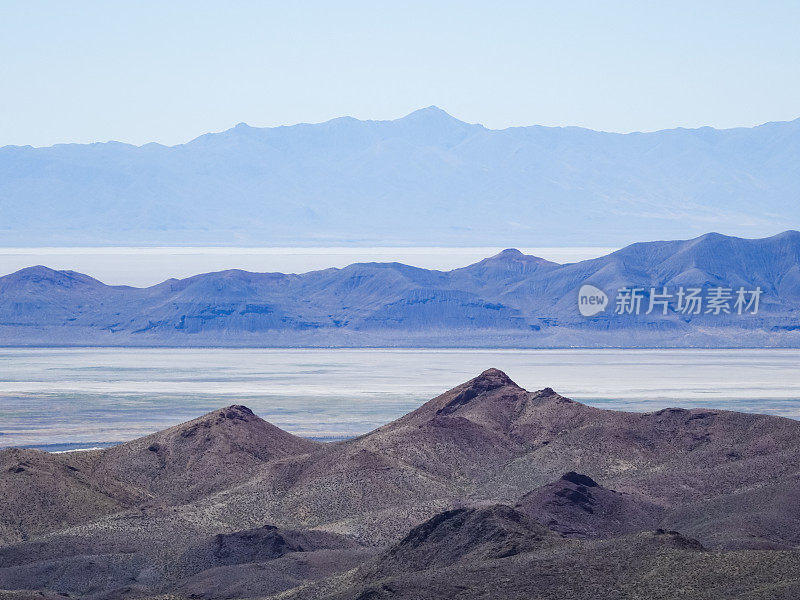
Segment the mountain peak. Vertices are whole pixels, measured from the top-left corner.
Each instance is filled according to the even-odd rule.
[[[59,271],[42,265],[36,265],[23,268],[11,274],[16,277],[29,279],[40,278],[44,278],[51,279],[63,273],[63,271]]]
[[[789,241],[796,242],[800,241],[800,231],[794,230],[786,230],[771,237],[770,239],[778,241],[782,241],[786,240]]]
[[[480,262],[511,263],[518,263],[542,265],[550,265],[555,266],[558,264],[536,256],[526,254],[515,248],[507,248],[496,254]]]
[[[425,108],[419,109],[393,122],[409,125],[416,127],[420,127],[424,130],[430,130],[440,132],[448,132],[452,135],[457,135],[458,140],[469,131],[474,128],[480,128],[483,126],[470,124],[464,122],[454,117],[440,108],[435,106],[430,106]]]
[[[316,442],[297,437],[256,416],[249,408],[241,405],[231,405],[162,431],[115,446],[102,451],[100,461],[104,470],[115,475],[118,479],[145,487],[152,493],[181,500],[195,499],[245,479],[269,461],[309,453],[317,446]],[[184,481],[184,485],[174,486],[176,480]]]
[[[402,120],[419,120],[423,119],[428,120],[453,120],[458,121],[458,120],[442,109],[434,105],[433,105],[416,110],[403,117]]]
[[[494,368],[490,368],[481,373],[479,376],[467,382],[466,387],[451,400],[437,411],[436,415],[448,415],[457,411],[468,404],[473,400],[486,394],[505,387],[512,387],[516,389],[522,389],[501,370]]]
[[[78,285],[103,285],[102,283],[87,275],[67,270],[55,270],[42,265],[37,265],[24,268],[3,277],[0,277],[0,281],[4,280],[8,282],[28,284],[44,284],[68,288]]]
[[[473,381],[475,382],[483,380],[487,381],[490,385],[494,385],[498,386],[503,385],[511,385],[517,387],[517,385],[506,373],[499,369],[495,368],[489,368],[484,371],[477,377]]]
[[[520,276],[530,274],[541,269],[548,270],[559,268],[558,264],[536,256],[525,254],[516,248],[508,248],[492,256],[470,265],[455,270],[452,272],[473,276],[488,282],[506,276],[511,272]]]
[[[239,420],[247,422],[252,418],[257,418],[251,409],[243,405],[230,405],[230,406],[214,411],[207,416],[211,417],[215,417],[218,419],[226,419]]]
[[[493,257],[496,258],[521,258],[527,256],[519,250],[515,248],[507,248],[502,251]]]
[[[590,477],[586,475],[581,474],[574,471],[570,471],[561,476],[561,480],[575,484],[587,487],[598,487],[597,482]]]

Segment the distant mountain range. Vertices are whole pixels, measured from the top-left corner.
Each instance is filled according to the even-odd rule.
[[[397,263],[366,263],[302,274],[256,273],[235,270],[204,274],[143,288],[109,286],[80,273],[31,267],[0,278],[0,345],[225,346],[586,347],[743,347],[800,346],[800,232],[790,231],[765,239],[743,239],[711,233],[691,240],[637,243],[597,259],[561,265],[510,249],[472,265],[447,272],[421,269]],[[606,300],[603,310],[586,317],[579,310],[579,294],[588,285]],[[688,294],[701,298],[697,307],[689,307]],[[638,296],[636,311],[624,296]]]
[[[7,246],[186,244],[201,245],[415,245],[620,246],[639,239],[691,237],[713,228],[748,237],[761,236],[800,223],[800,120],[736,129],[677,129],[646,133],[616,134],[578,128],[522,127],[494,130],[463,122],[432,106],[393,121],[360,121],[346,116],[324,123],[260,129],[241,124],[224,132],[207,134],[182,145],[168,147],[153,143],[138,147],[121,143],[65,144],[44,148],[9,146],[0,148],[0,244]]]
[[[577,403],[548,388],[527,392],[498,369],[489,369],[400,418],[362,436],[333,444],[300,439],[264,421],[244,406],[229,406],[165,430],[103,450],[50,454],[36,449],[0,449],[0,598],[11,600],[79,598],[89,600],[199,599],[320,600],[606,600],[614,599],[795,600],[800,594],[800,422],[779,417],[702,409],[665,409],[645,414],[604,410]]]

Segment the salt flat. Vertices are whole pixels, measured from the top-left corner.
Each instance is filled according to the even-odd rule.
[[[669,406],[719,408],[800,418],[800,350],[473,350],[317,349],[0,349],[0,446],[24,445],[59,450],[127,440],[189,419],[226,404],[245,404],[269,421],[293,433],[309,437],[340,438],[364,433],[413,409],[431,397],[490,366],[501,368],[527,389],[553,388],[564,395],[598,407],[636,411],[653,411]]]

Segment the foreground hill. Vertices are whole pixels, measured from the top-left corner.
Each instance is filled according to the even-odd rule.
[[[752,240],[709,234],[691,240],[637,243],[598,259],[560,265],[510,249],[472,265],[446,272],[422,269],[395,263],[368,263],[301,274],[255,273],[233,270],[168,281],[145,289],[107,285],[79,273],[34,266],[0,278],[0,345],[239,346],[572,347],[624,346],[675,347],[800,347],[800,232],[789,231],[769,238]],[[587,317],[579,312],[578,293],[588,283],[608,295],[606,309]],[[640,289],[637,310],[616,314],[621,289]],[[679,294],[697,288],[704,304],[691,311]],[[714,290],[727,290],[728,298],[715,313],[709,303]],[[747,302],[758,289],[757,305],[736,304],[741,289]],[[667,306],[649,302],[667,291]]]
[[[608,540],[578,543],[549,539],[503,505],[472,513],[463,519],[459,514],[445,513],[420,527],[434,532],[424,540],[405,539],[376,559],[377,570],[371,566],[295,590],[279,597],[283,599],[365,600],[404,599],[411,600],[476,599],[528,600],[532,598],[590,600],[606,599],[669,600],[684,598],[707,600],[789,600],[797,597],[800,587],[797,576],[800,560],[797,552],[707,552],[699,544],[676,533],[662,530]],[[472,553],[450,559],[450,549],[465,542],[471,546]],[[426,563],[405,559],[405,553],[432,560]]]
[[[645,414],[600,410],[569,400],[548,388],[528,393],[497,369],[490,369],[401,418],[359,438],[332,444],[310,442],[283,432],[239,406],[228,407],[164,431],[104,450],[58,454],[12,449],[0,451],[0,489],[7,500],[0,508],[0,589],[10,598],[33,593],[88,598],[462,598],[562,598],[674,598],[679,593],[694,598],[794,598],[800,591],[800,422],[776,417],[711,410],[666,410]]]
[[[393,121],[362,121],[345,117],[323,123],[259,129],[243,124],[172,147],[150,144],[138,147],[120,143],[64,144],[46,148],[0,147],[0,212],[4,243],[14,246],[123,244],[294,245],[429,245],[432,239],[441,244],[528,245],[532,239],[545,246],[624,245],[637,235],[647,239],[702,233],[713,222],[738,235],[760,235],[800,221],[800,176],[795,168],[800,158],[800,120],[725,130],[706,128],[623,134],[599,132],[575,127],[514,127],[498,131],[463,122],[432,106]]]

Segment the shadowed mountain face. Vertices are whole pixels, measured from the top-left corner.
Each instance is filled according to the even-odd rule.
[[[551,539],[537,547],[534,533],[530,546],[520,553],[497,558],[485,557],[476,560],[468,556],[446,564],[433,563],[402,569],[395,573],[375,573],[365,569],[338,579],[295,590],[281,598],[340,600],[355,598],[365,600],[402,598],[410,600],[477,599],[482,598],[524,600],[531,598],[595,600],[599,598],[675,598],[683,596],[708,600],[792,599],[800,588],[796,578],[799,554],[762,552],[728,553],[708,552],[697,542],[676,532],[657,530],[640,534],[588,542],[574,542],[563,539]],[[457,531],[426,549],[434,556],[447,552],[451,543],[457,543],[462,531]],[[381,564],[388,562],[401,547],[401,543],[386,552],[377,562]],[[399,560],[391,564],[406,566]]]
[[[672,597],[679,590],[693,598],[794,598],[800,590],[800,526],[800,423],[782,418],[720,411],[668,409],[643,415],[585,407],[550,390],[527,392],[498,369],[490,369],[401,418],[359,438],[332,444],[313,443],[283,432],[239,406],[228,407],[167,430],[105,450],[59,454],[13,449],[0,451],[0,491],[6,500],[0,509],[0,589],[93,598],[169,597],[174,598],[529,598],[533,589],[542,599],[616,597]]]
[[[692,240],[639,243],[600,258],[560,266],[510,249],[472,265],[447,272],[427,270],[394,263],[368,263],[295,275],[225,271],[169,281],[144,289],[106,285],[82,274],[32,267],[0,278],[0,345],[215,346],[415,346],[536,347],[563,346],[747,347],[800,346],[800,232],[789,231],[769,238],[751,240],[708,234]],[[579,290],[588,283],[608,295],[606,309],[588,318],[579,314]],[[621,288],[641,289],[637,312],[616,311]],[[705,303],[695,312],[679,299],[680,290],[699,289]],[[727,290],[729,298],[718,312],[710,311],[709,298],[715,289]],[[758,307],[735,306],[740,288],[749,302],[751,291],[760,290]],[[666,307],[649,301],[667,292]]]
[[[516,508],[530,517],[565,536],[581,538],[608,537],[657,528],[662,521],[665,510],[663,506],[637,497],[606,489],[588,476],[573,472],[567,472],[559,480],[525,494],[519,501]]]
[[[118,143],[0,148],[0,212],[5,243],[15,246],[48,245],[158,244],[259,245],[375,245],[464,244],[495,246],[500,244],[560,246],[621,245],[631,241],[631,231],[650,239],[700,234],[711,221],[738,235],[761,235],[800,220],[797,198],[800,186],[796,165],[800,156],[800,120],[727,130],[683,129],[622,135],[578,128],[516,127],[498,131],[459,121],[434,106],[393,121],[361,121],[346,117],[323,123],[259,129],[243,124],[172,147],[150,144],[139,147]]]
[[[502,505],[494,505],[486,508],[474,509],[459,509],[443,512],[411,530],[402,540],[392,547],[378,562],[371,578],[379,578],[405,571],[418,571],[447,566],[463,561],[473,561],[477,562],[507,557],[556,544],[558,537],[536,521],[510,507]]]

